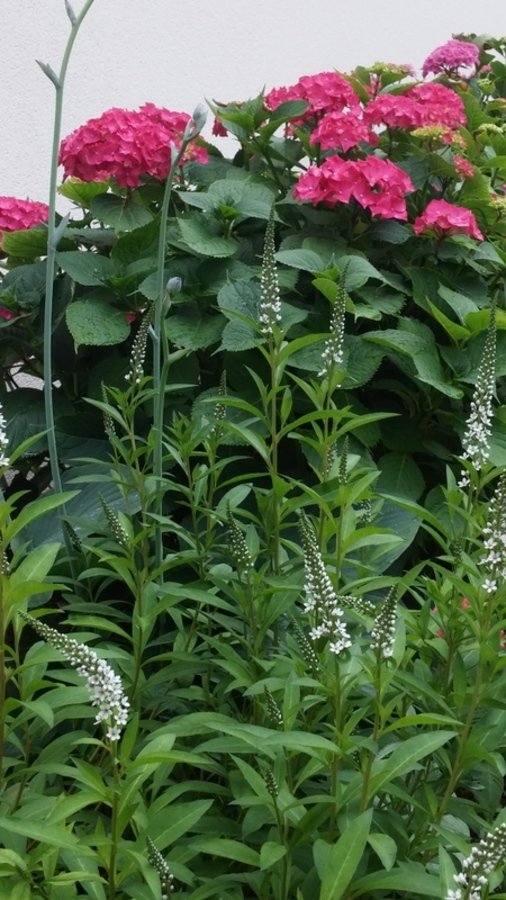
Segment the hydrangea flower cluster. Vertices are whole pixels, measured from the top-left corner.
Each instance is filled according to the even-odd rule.
[[[496,353],[496,335],[495,308],[491,312],[489,325],[473,394],[470,411],[463,439],[463,458],[468,459],[474,468],[478,472],[485,466],[489,458],[490,448],[491,427],[493,414],[493,399],[495,391]],[[459,482],[459,487],[467,487],[470,482],[469,475],[464,471]]]
[[[472,211],[466,208],[450,203],[445,200],[431,200],[421,215],[416,218],[413,224],[414,233],[418,235],[429,231],[433,232],[439,237],[462,234],[480,240],[484,240],[484,236],[478,227],[476,219]]]
[[[488,510],[487,522],[483,530],[485,554],[481,561],[486,577],[483,583],[483,588],[488,595],[496,592],[499,586],[506,578],[506,475],[502,475],[490,502]]]
[[[463,41],[452,39],[430,53],[423,63],[422,73],[425,78],[429,73],[436,74],[458,75],[460,77],[469,77],[475,73],[479,59],[479,49],[475,44]],[[461,70],[469,70],[467,74]]]
[[[374,146],[378,143],[378,137],[371,129],[362,116],[353,111],[349,112],[343,112],[339,110],[335,110],[322,117],[318,125],[312,132],[310,138],[310,145],[318,144],[322,150],[338,149],[345,153],[362,141]]]
[[[0,405],[0,469],[8,467],[10,463],[7,453],[8,447],[8,440],[6,432],[6,422],[1,405]]]
[[[309,107],[300,118],[294,121],[302,122],[322,115],[332,111],[341,111],[360,107],[359,98],[347,80],[337,72],[323,72],[313,75],[302,76],[294,85],[272,89],[265,97],[265,106],[272,111],[285,102],[296,100],[302,100],[308,103]]]
[[[351,646],[351,640],[343,619],[343,611],[341,605],[341,598],[336,594],[325,568],[324,562],[318,546],[313,528],[307,516],[302,512],[300,519],[300,528],[304,553],[304,561],[306,578],[305,583],[305,595],[304,612],[313,617],[315,623],[310,632],[311,637],[314,641],[324,636],[330,639],[329,647],[332,653],[338,655]]]
[[[47,222],[49,214],[49,208],[46,204],[29,200],[24,200],[8,196],[0,196],[0,239],[2,232],[11,232],[30,228],[36,225]]]
[[[433,125],[443,125],[448,129],[454,129],[466,123],[465,109],[461,98],[452,90],[441,84],[418,84],[401,94],[381,94],[370,102],[364,109],[364,120],[370,125],[385,125],[391,128],[417,128]]]
[[[24,616],[38,634],[62,653],[86,682],[90,695],[92,705],[99,708],[94,723],[105,723],[107,727],[106,736],[110,741],[117,742],[127,721],[130,703],[123,690],[121,680],[109,665],[87,646],[63,634],[30,616]]]
[[[411,179],[402,169],[390,161],[373,156],[357,160],[345,160],[333,155],[325,160],[321,166],[310,167],[300,178],[293,191],[295,197],[303,201],[310,201],[314,206],[321,202],[331,207],[339,203],[348,204],[352,198],[364,208],[369,209],[372,215],[384,219],[393,219],[407,220],[407,212],[405,195],[414,189]]]
[[[488,833],[462,862],[462,871],[453,878],[459,888],[453,890],[449,890],[445,900],[481,900],[484,887],[488,885],[488,877],[503,860],[506,854],[506,823],[502,823],[493,831]]]
[[[179,150],[186,129],[192,119],[187,113],[175,112],[146,103],[138,110],[112,108],[81,126],[63,140],[60,147],[59,162],[64,168],[65,177],[73,176],[85,181],[102,181],[113,179],[121,187],[137,188],[143,177],[148,175],[161,180],[167,177],[171,162],[171,144]],[[182,159],[182,164],[190,159],[205,163],[208,159],[207,151],[195,144],[190,144]]]

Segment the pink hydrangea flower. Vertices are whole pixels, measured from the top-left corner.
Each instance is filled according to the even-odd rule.
[[[391,128],[416,128],[432,125],[443,124],[450,130],[466,123],[464,104],[458,94],[443,85],[431,83],[417,85],[401,94],[386,94],[380,95],[367,104],[364,110],[364,119],[370,126],[383,124]]]
[[[297,121],[301,122],[334,111],[342,111],[346,109],[359,109],[360,105],[359,98],[345,78],[337,72],[323,72],[312,75],[302,76],[294,85],[272,89],[265,97],[265,104],[270,111],[274,110],[283,103],[293,100],[304,100],[310,105],[307,111]]]
[[[450,40],[443,45],[435,49],[426,59],[423,64],[422,71],[424,78],[430,73],[437,74],[443,73],[448,74],[458,73],[460,77],[464,77],[461,69],[466,69],[473,70],[468,75],[474,74],[479,58],[479,49],[475,44],[457,40]]]
[[[427,231],[432,231],[441,237],[449,235],[463,234],[479,240],[484,240],[484,236],[479,229],[474,214],[469,209],[452,204],[444,200],[431,200],[424,211],[415,221],[413,225],[414,233],[418,235]]]
[[[450,130],[466,124],[466,116],[463,102],[460,96],[452,89],[438,83],[418,84],[406,92],[405,96],[416,99],[417,105],[417,127],[434,124],[443,124]]]
[[[384,94],[377,97],[367,104],[364,110],[364,120],[371,125],[379,125],[383,124],[391,128],[405,128],[414,127],[418,124],[417,109],[416,101],[405,94]]]
[[[29,200],[24,200],[8,196],[0,196],[0,237],[2,232],[12,232],[18,230],[27,229],[44,222],[47,222],[49,214],[49,208],[46,204]]]
[[[352,111],[344,112],[334,110],[323,116],[317,126],[311,134],[310,141],[311,145],[319,144],[322,150],[333,149],[340,149],[344,153],[362,141],[374,145],[378,144],[378,137],[370,128],[359,114]]]
[[[463,157],[458,154],[456,154],[453,161],[454,166],[457,172],[461,177],[465,179],[473,177],[475,173],[475,169],[473,165],[467,160]]]
[[[348,204],[352,198],[364,208],[369,209],[372,215],[386,219],[393,218],[407,220],[405,194],[414,189],[411,180],[407,174],[392,162],[371,156],[365,159],[352,161],[333,156],[324,161],[320,167],[313,166],[301,176],[293,192],[296,198],[313,204],[324,203],[331,208],[338,203]]]
[[[90,120],[63,140],[60,148],[59,163],[64,166],[65,176],[73,176],[85,181],[101,181],[114,179],[119,186],[137,188],[143,176],[149,175],[160,180],[166,179],[170,165],[170,144],[180,147],[185,128],[191,118],[187,113],[175,112],[147,103],[137,111],[115,108],[106,111],[100,117]],[[192,143],[187,149],[182,162],[192,159],[207,163],[207,150]]]

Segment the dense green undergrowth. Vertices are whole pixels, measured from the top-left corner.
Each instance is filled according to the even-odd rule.
[[[67,177],[59,191],[75,205],[71,220],[49,214],[49,225],[2,232],[0,359],[4,377],[0,445],[4,497],[0,505],[0,896],[14,900],[157,900],[168,895],[195,900],[324,900],[506,897],[501,870],[504,854],[503,778],[506,771],[505,653],[506,437],[503,397],[506,133],[504,42],[472,36],[433,53],[425,65],[438,78],[418,84],[405,66],[360,67],[347,77],[327,72],[240,104],[215,105],[216,118],[241,145],[231,160],[199,136],[203,120],[146,107],[127,118],[112,110],[114,140],[130,128],[140,142],[178,124],[172,144],[139,175],[115,144],[99,163],[92,122],[61,145]],[[46,392],[20,385],[13,371],[46,376]],[[441,50],[462,60],[472,72],[440,63]],[[60,106],[64,76],[48,69]],[[71,22],[73,39],[90,3]]]

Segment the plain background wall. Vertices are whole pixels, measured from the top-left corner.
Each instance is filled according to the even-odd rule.
[[[293,83],[300,76],[334,68],[344,71],[379,60],[414,64],[418,69],[429,52],[458,32],[490,33],[498,37],[506,32],[506,3],[502,0],[288,0],[188,0],[177,3],[166,0],[95,0],[78,36],[69,70],[64,104],[63,135],[112,106],[134,108],[148,100],[174,110],[192,111],[206,97],[223,101],[245,99],[266,88]],[[0,107],[2,118],[0,169],[0,194],[46,201],[55,90],[34,62],[38,58],[58,71],[69,27],[63,0],[0,0],[2,47],[0,67]],[[83,0],[73,0],[74,10],[79,11]]]

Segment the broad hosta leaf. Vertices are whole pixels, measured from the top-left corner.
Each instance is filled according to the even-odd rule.
[[[82,345],[97,346],[106,346],[118,344],[127,339],[130,333],[130,327],[123,311],[115,309],[103,300],[95,299],[82,299],[74,302],[67,307],[65,315],[67,325],[77,347]]]
[[[102,223],[113,227],[119,232],[132,230],[151,222],[153,217],[149,210],[137,201],[130,193],[125,197],[119,197],[111,193],[101,193],[91,201],[91,214]]]

